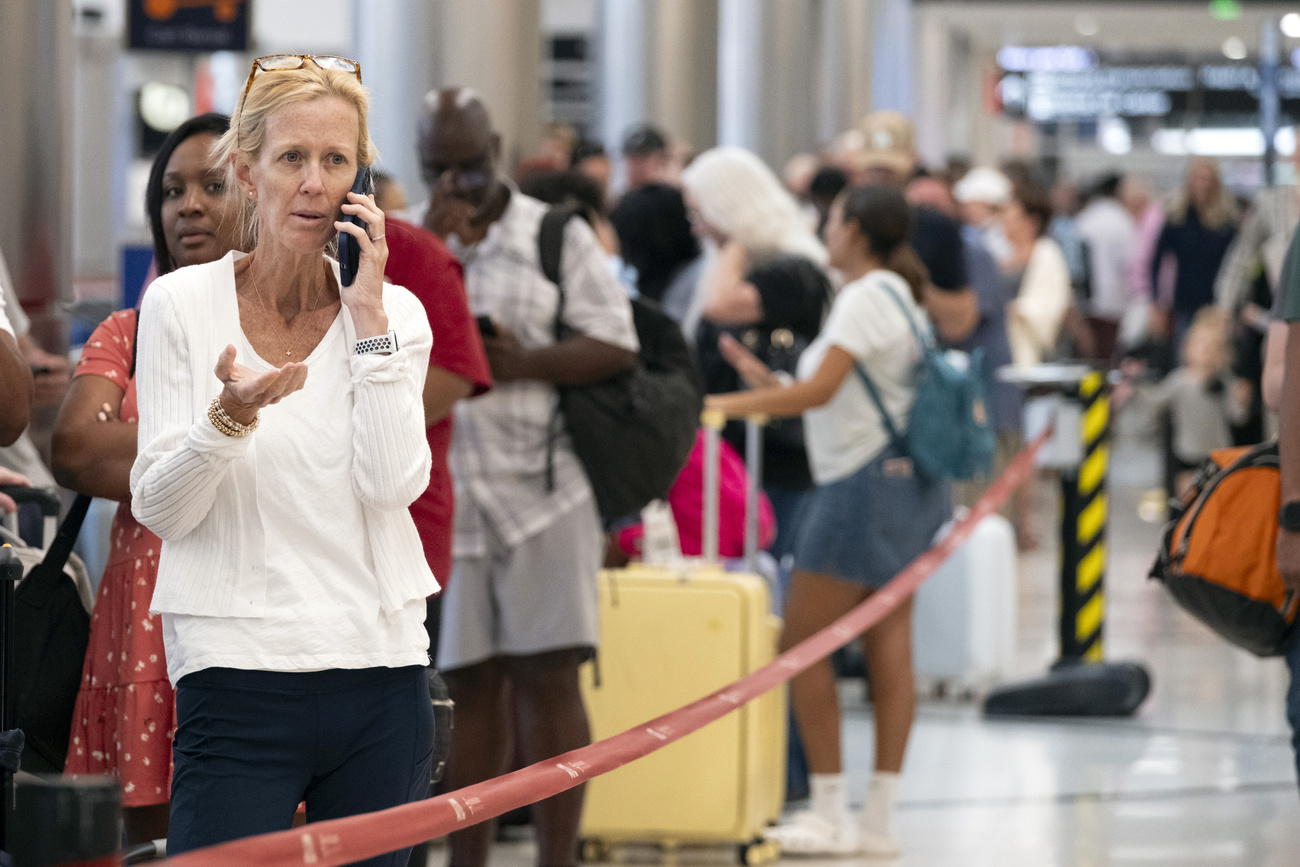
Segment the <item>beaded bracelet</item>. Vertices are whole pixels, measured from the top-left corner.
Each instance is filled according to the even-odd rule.
[[[217,430],[228,437],[237,438],[246,437],[258,428],[260,421],[260,416],[255,416],[253,421],[249,424],[242,424],[236,421],[228,415],[222,406],[219,398],[214,398],[208,409],[207,414],[209,420]]]

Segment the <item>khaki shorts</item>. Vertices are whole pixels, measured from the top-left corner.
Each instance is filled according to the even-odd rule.
[[[598,573],[604,558],[605,541],[593,500],[587,500],[557,518],[552,524],[512,549],[488,528],[485,556],[455,558],[449,583],[443,595],[442,622],[437,659],[440,670],[453,670],[500,656],[530,655],[566,648],[594,649],[598,643]]]

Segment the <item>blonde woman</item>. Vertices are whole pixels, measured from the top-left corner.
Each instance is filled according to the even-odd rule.
[[[251,251],[175,271],[154,282],[141,310],[137,374],[141,449],[131,474],[132,512],[163,541],[151,610],[161,615],[169,678],[176,687],[177,718],[168,851],[172,854],[290,826],[297,805],[305,800],[309,822],[400,805],[427,794],[433,722],[426,684],[425,597],[438,590],[407,507],[427,486],[431,466],[420,399],[431,348],[430,326],[419,302],[407,290],[384,283],[384,216],[370,197],[348,192],[358,171],[376,157],[366,126],[368,103],[357,63],[340,58],[281,55],[256,60],[232,124],[217,146]],[[353,235],[361,251],[357,278],[345,288],[328,250],[340,231]],[[365,863],[405,864],[405,850]],[[361,217],[368,229],[340,221],[340,213]]]
[[[1157,242],[1150,264],[1151,285],[1156,287],[1159,270],[1167,254],[1172,254],[1177,264],[1173,298],[1158,300],[1162,311],[1171,318],[1175,348],[1179,346],[1197,311],[1215,302],[1214,286],[1217,275],[1236,232],[1239,214],[1235,200],[1223,185],[1217,162],[1209,158],[1199,157],[1189,161],[1184,188],[1166,212],[1166,222]]]

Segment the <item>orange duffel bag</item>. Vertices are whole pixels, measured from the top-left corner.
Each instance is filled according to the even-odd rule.
[[[1164,530],[1158,557],[1150,576],[1162,581],[1179,605],[1229,641],[1262,657],[1284,654],[1296,637],[1297,594],[1286,589],[1277,567],[1275,550],[1281,497],[1278,447],[1275,441],[1255,446],[1214,451],[1198,472],[1191,490],[1175,508]]]

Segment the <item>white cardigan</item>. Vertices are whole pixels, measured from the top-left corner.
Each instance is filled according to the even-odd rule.
[[[1030,367],[1041,363],[1043,356],[1055,347],[1071,298],[1071,286],[1068,266],[1058,245],[1052,239],[1044,236],[1035,243],[1022,278],[1019,292],[1013,304],[1013,315],[1008,317],[1008,334],[1014,365],[1018,367]]]
[[[136,372],[139,408],[139,454],[131,472],[132,512],[139,522],[163,539],[156,588],[151,607],[152,612],[223,617],[264,617],[266,595],[265,544],[257,496],[275,496],[276,478],[256,469],[257,432],[241,439],[222,435],[206,417],[208,405],[224,388],[212,371],[225,346],[239,343],[240,327],[233,263],[245,254],[233,253],[216,262],[183,268],[153,282],[141,307]],[[384,283],[383,304],[401,349],[390,355],[351,356],[350,363],[355,405],[338,410],[351,413],[354,427],[353,490],[364,506],[365,526],[355,531],[369,536],[382,609],[389,614],[438,591],[408,507],[430,482],[431,458],[424,427],[422,392],[433,339],[421,303],[406,289]],[[345,305],[342,315],[348,350],[356,339],[354,325]],[[304,521],[309,521],[329,503],[302,503]]]

